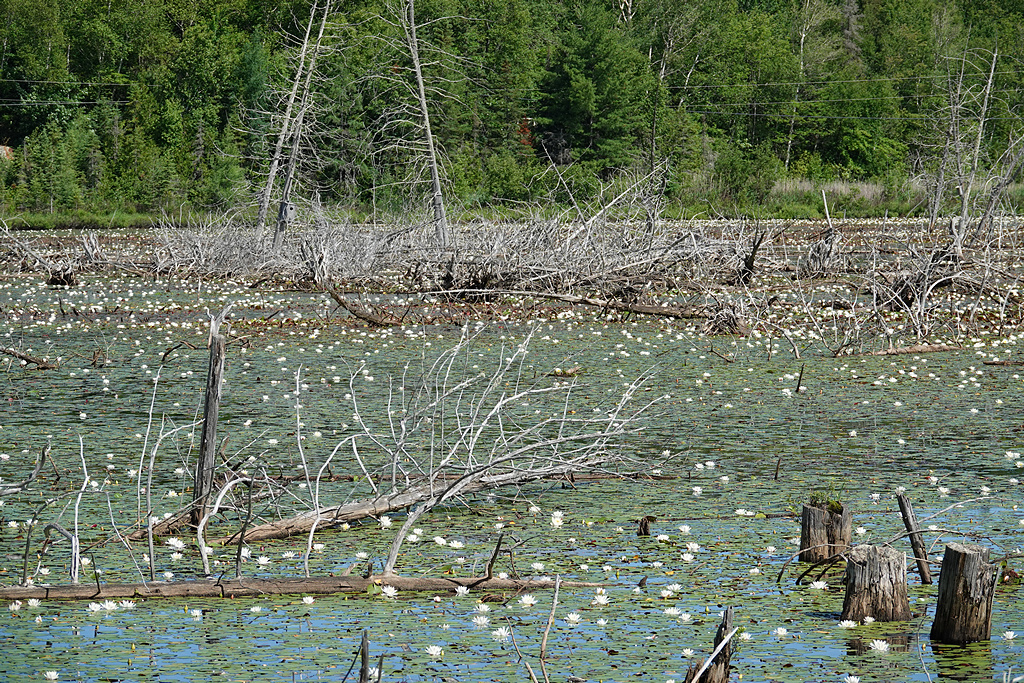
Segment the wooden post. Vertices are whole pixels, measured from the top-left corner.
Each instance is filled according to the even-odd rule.
[[[906,580],[906,555],[886,546],[858,545],[847,553],[846,590],[841,620],[861,621],[866,617],[871,617],[878,621],[906,621],[911,619]]]
[[[714,640],[714,649],[710,657],[699,666],[695,664],[689,668],[684,679],[684,683],[727,683],[729,679],[731,652],[731,640],[738,629],[733,627],[733,607],[729,606],[725,611]]]
[[[932,581],[927,553],[916,517],[909,499],[903,494],[898,494],[897,499],[906,529],[910,534],[910,540],[914,553],[921,581],[925,585],[930,585]]]
[[[226,352],[226,338],[219,333],[220,326],[224,321],[231,307],[229,303],[216,318],[211,317],[210,352],[204,411],[204,417],[199,458],[196,468],[194,483],[193,508],[191,515],[191,523],[197,527],[205,515],[209,495],[212,489],[216,462],[217,436],[217,426]]]
[[[801,540],[799,560],[803,562],[818,562],[845,551],[849,548],[852,534],[852,517],[848,507],[844,505],[838,512],[830,511],[827,504],[823,507],[805,504],[802,509],[801,524]]]
[[[930,636],[933,641],[950,644],[962,644],[990,639],[994,591],[997,576],[996,565],[988,562],[989,550],[981,546],[955,543],[950,543],[946,545],[941,567],[935,616]]]

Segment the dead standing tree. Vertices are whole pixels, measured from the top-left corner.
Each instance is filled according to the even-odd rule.
[[[429,197],[436,244],[443,250],[453,241],[447,218],[442,184],[443,180],[441,154],[433,134],[431,119],[431,98],[446,97],[426,74],[427,67],[440,66],[443,58],[446,68],[460,59],[456,56],[438,49],[421,37],[421,29],[444,20],[443,18],[418,23],[414,0],[394,0],[386,4],[380,20],[391,29],[374,38],[384,44],[378,64],[382,67],[368,79],[387,84],[380,100],[391,99],[377,121],[378,139],[386,141],[375,150],[378,156],[396,152],[411,154],[412,163],[406,165],[407,171],[403,183],[415,186],[424,170],[429,176]]]
[[[271,157],[266,185],[260,196],[255,232],[261,233],[265,227],[271,199],[284,152],[285,145],[290,145],[284,182],[280,201],[273,242],[275,252],[279,250],[288,221],[292,217],[290,197],[304,130],[304,123],[310,104],[312,82],[331,8],[331,0],[324,0],[323,4],[314,1],[299,50],[291,88],[284,103],[284,112],[280,114],[280,127]],[[320,20],[318,32],[312,41],[310,36],[318,18]]]

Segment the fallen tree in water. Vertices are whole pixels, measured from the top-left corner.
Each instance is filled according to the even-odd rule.
[[[174,598],[178,597],[203,598],[232,598],[296,594],[345,594],[379,596],[384,586],[390,586],[399,591],[453,593],[462,588],[474,591],[491,591],[515,593],[527,590],[554,589],[555,580],[524,580],[481,577],[447,578],[389,576],[382,577],[329,576],[316,577],[264,579],[253,578],[215,579],[195,581],[64,585],[59,586],[39,585],[0,588],[0,600],[92,600]],[[588,582],[562,582],[565,586],[582,587],[596,587],[604,584]]]

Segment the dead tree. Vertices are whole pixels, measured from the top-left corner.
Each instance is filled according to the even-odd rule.
[[[211,316],[209,342],[210,356],[206,389],[204,413],[200,452],[195,474],[193,494],[192,524],[197,526],[204,515],[213,483],[216,462],[217,442],[217,425],[225,365],[226,345],[226,337],[219,332],[232,306],[228,304],[216,317]]]
[[[582,472],[627,473],[630,462],[621,447],[622,441],[641,429],[642,419],[653,403],[636,401],[644,378],[632,384],[606,412],[585,414],[575,408],[575,381],[553,381],[547,376],[528,382],[523,374],[529,339],[495,359],[493,370],[462,377],[461,369],[475,341],[468,336],[455,347],[444,352],[418,376],[410,369],[404,377],[395,379],[384,411],[364,409],[364,391],[355,376],[350,383],[352,410],[360,431],[337,444],[318,470],[307,473],[315,492],[327,468],[345,456],[372,488],[372,495],[335,505],[320,504],[294,516],[252,527],[241,533],[211,541],[217,543],[280,538],[363,518],[406,509],[410,510],[389,551],[383,574],[394,574],[402,541],[418,518],[435,507],[462,500],[471,493],[499,487],[516,487],[544,478]],[[535,417],[534,409],[542,409],[541,417]]]
[[[313,78],[331,8],[332,0],[324,0],[323,4],[314,1],[299,51],[291,88],[285,102],[285,108],[281,116],[281,125],[275,141],[266,184],[260,197],[255,230],[259,235],[264,229],[273,191],[286,144],[290,146],[285,177],[275,227],[273,242],[275,252],[279,250],[285,229],[294,212],[290,196],[297,166],[301,143],[304,133],[304,121],[309,111]],[[318,17],[320,19],[318,31],[315,38],[311,40],[312,31]]]

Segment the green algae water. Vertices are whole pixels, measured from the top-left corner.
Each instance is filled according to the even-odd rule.
[[[45,446],[51,454],[29,492],[4,497],[0,513],[0,582],[21,583],[28,521],[35,517],[26,573],[34,583],[69,583],[70,549],[63,540],[44,548],[41,526],[53,522],[78,531],[86,559],[80,582],[135,582],[148,577],[148,547],[109,540],[145,515],[144,487],[150,487],[154,517],[170,515],[190,500],[206,375],[208,315],[234,305],[219,431],[225,457],[241,469],[281,476],[317,470],[341,440],[359,432],[359,420],[385,425],[390,398],[402,382],[469,334],[461,369],[468,375],[491,369],[504,352],[531,337],[521,377],[531,382],[571,382],[568,410],[601,415],[642,375],[641,399],[659,399],[623,449],[651,478],[548,481],[471,496],[422,517],[398,560],[400,574],[470,576],[483,570],[500,532],[515,538],[515,550],[495,567],[505,574],[600,582],[605,589],[562,588],[549,637],[547,667],[554,680],[681,681],[689,664],[707,656],[723,609],[735,608],[734,681],[1000,680],[1024,673],[1024,594],[1012,579],[996,587],[992,641],[961,648],[939,647],[928,640],[936,590],[909,574],[913,619],[904,623],[839,625],[844,591],[837,568],[812,585],[793,582],[804,567],[792,564],[775,580],[798,546],[798,506],[817,491],[840,497],[854,511],[855,542],[886,543],[904,531],[894,495],[904,491],[913,503],[934,560],[946,541],[979,542],[1000,558],[1023,547],[1024,419],[1020,367],[990,363],[1016,359],[1020,338],[984,336],[961,350],[932,354],[833,358],[807,340],[799,360],[784,340],[762,337],[709,339],[687,322],[615,321],[588,311],[548,309],[523,322],[368,328],[340,315],[325,295],[296,292],[257,292],[244,286],[128,277],[91,279],[74,288],[52,289],[37,281],[14,277],[3,282],[4,346],[60,363],[57,370],[39,370],[6,356],[0,410],[0,486],[22,481]],[[378,592],[367,596],[275,596],[258,599],[136,601],[134,605],[47,601],[9,605],[0,618],[5,679],[40,680],[51,670],[62,680],[342,680],[366,628],[385,681],[511,681],[529,677],[510,639],[535,669],[554,594],[518,595],[400,594],[393,600]],[[272,577],[338,573],[384,556],[404,515],[388,527],[373,519],[318,533],[309,558],[303,538],[246,547],[242,575]],[[190,580],[203,575],[196,540],[182,535],[180,544],[159,538],[153,560],[160,580]],[[257,521],[274,519],[310,506],[310,492],[301,476],[276,501],[256,501]],[[369,493],[365,477],[322,482],[319,500],[334,504]],[[210,558],[214,574],[234,575],[236,551],[225,547]],[[541,419],[551,407],[541,402],[516,406],[515,420]],[[331,461],[332,474],[360,475],[356,460],[344,452]],[[175,429],[159,449],[150,478],[147,447]],[[650,538],[636,536],[637,521],[653,515]],[[237,514],[222,523],[237,531]]]

